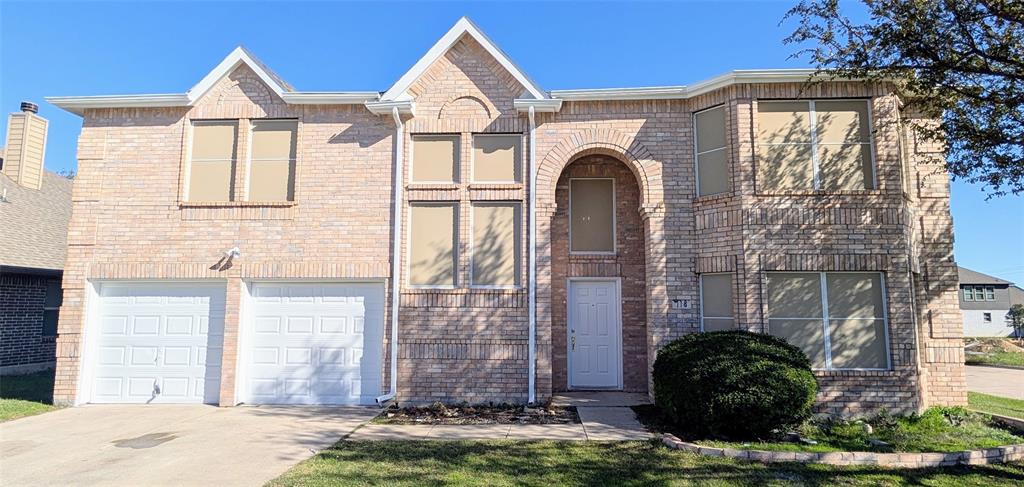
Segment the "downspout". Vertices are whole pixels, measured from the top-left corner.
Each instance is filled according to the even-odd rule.
[[[536,253],[535,245],[536,239],[536,196],[537,190],[536,186],[535,149],[536,144],[535,129],[535,108],[531,105],[528,110],[529,126],[529,168],[530,180],[529,195],[529,220],[528,265],[528,314],[529,318],[528,345],[528,404],[532,405],[535,401],[536,363]]]
[[[391,278],[391,302],[390,367],[390,392],[376,398],[376,402],[381,405],[395,398],[397,393],[398,345],[398,321],[400,281],[401,222],[403,195],[403,180],[404,176],[403,161],[404,127],[398,107],[392,107],[392,115],[396,126],[395,137],[395,155],[393,217],[392,261]]]

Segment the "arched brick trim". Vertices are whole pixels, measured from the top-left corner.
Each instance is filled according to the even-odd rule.
[[[485,118],[490,119],[500,114],[496,106],[485,96],[481,94],[478,96],[472,95],[456,94],[449,97],[441,106],[438,112],[438,119],[443,119],[447,118],[448,110],[461,100],[468,100],[477,103],[486,114]],[[462,116],[462,118],[480,118],[478,117],[468,117]]]
[[[624,162],[634,174],[640,187],[642,208],[647,212],[663,206],[663,191],[661,185],[661,168],[645,147],[631,136],[612,129],[596,129],[582,131],[563,139],[550,150],[538,166],[537,183],[538,207],[554,203],[555,188],[560,175],[565,167],[578,158],[594,154],[600,154],[612,156]]]

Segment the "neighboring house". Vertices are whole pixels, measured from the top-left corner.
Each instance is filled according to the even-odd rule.
[[[54,366],[58,316],[61,299],[61,280],[67,246],[66,240],[71,211],[71,180],[44,170],[44,162],[47,121],[35,113],[35,104],[22,103],[22,112],[10,114],[7,125],[5,156],[0,164],[0,373],[26,372]]]
[[[689,86],[549,91],[540,88],[467,19],[462,19],[386,92],[300,92],[292,88],[240,47],[188,91],[180,94],[49,98],[49,102],[83,117],[61,320],[55,398],[58,402],[156,402],[369,404],[394,398],[403,403],[446,401],[537,403],[565,390],[622,390],[650,394],[650,370],[659,348],[675,338],[704,330],[745,329],[782,336],[808,351],[821,385],[818,410],[837,413],[878,410],[903,411],[939,404],[965,404],[966,395],[947,175],[933,162],[942,145],[906,138],[896,122],[900,103],[885,84],[830,80],[807,86],[810,70],[737,71]]]
[[[1024,304],[1024,291],[1010,282],[965,268],[959,266],[960,308],[963,316],[964,336],[971,337],[1002,337],[1014,335],[1014,330],[1009,324],[1006,317],[1010,307],[1016,304]]]

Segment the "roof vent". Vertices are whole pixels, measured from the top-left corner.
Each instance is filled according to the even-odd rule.
[[[27,112],[36,114],[38,111],[38,105],[34,103],[28,101],[24,101],[20,103],[20,108],[22,112]]]

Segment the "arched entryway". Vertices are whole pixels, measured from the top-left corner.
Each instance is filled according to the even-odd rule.
[[[628,166],[612,155],[592,154],[575,158],[562,171],[555,188],[555,210],[550,216],[551,268],[551,289],[552,385],[554,391],[610,389],[634,392],[647,392],[648,338],[646,323],[646,244],[639,183]]]

